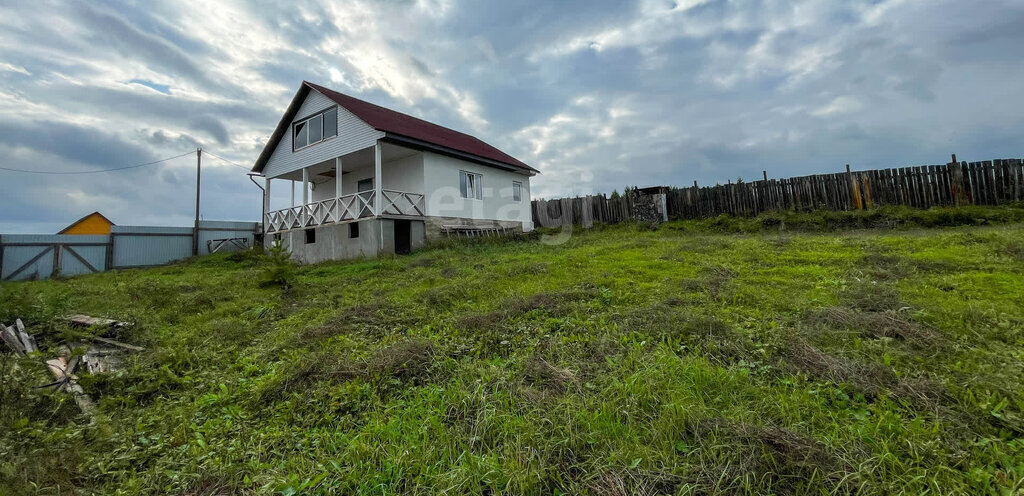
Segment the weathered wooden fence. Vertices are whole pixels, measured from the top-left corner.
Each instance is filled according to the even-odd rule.
[[[261,232],[260,224],[248,222],[200,221],[199,229],[193,234],[193,227],[113,226],[109,235],[58,235],[8,234],[0,235],[0,280],[4,281],[48,278],[56,276],[71,276],[108,270],[162,265],[191,256],[194,234],[199,237],[199,255],[207,254],[223,240],[238,240],[237,246],[253,246],[255,235]]]
[[[701,187],[671,188],[666,196],[669,218],[696,219],[720,215],[753,216],[764,212],[785,210],[808,211],[817,209],[844,210],[864,209],[882,205],[901,205],[920,208],[962,205],[991,205],[1024,200],[1024,161],[1020,159],[1003,159],[978,162],[957,162],[955,155],[949,164],[884,169],[823,174]],[[535,200],[532,205],[534,224],[539,227],[553,227],[568,224],[588,224],[594,221],[614,223],[633,219],[633,200],[627,195],[614,199],[601,195],[551,200]]]

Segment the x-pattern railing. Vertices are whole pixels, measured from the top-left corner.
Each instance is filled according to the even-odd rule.
[[[270,233],[299,228],[303,228],[364,218],[373,217],[375,192],[371,190],[343,196],[339,198],[331,198],[317,202],[269,212],[266,215],[265,223]],[[425,216],[425,196],[421,194],[382,189],[382,213],[390,215]]]
[[[424,216],[424,195],[415,193],[411,193],[391,190],[382,190],[382,195],[383,203],[382,208],[384,213],[394,215]]]

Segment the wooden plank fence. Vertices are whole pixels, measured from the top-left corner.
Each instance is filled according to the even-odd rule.
[[[770,211],[852,210],[887,205],[929,208],[934,206],[993,205],[1024,200],[1024,159],[1001,159],[978,162],[958,162],[954,154],[951,162],[946,164],[861,171],[851,171],[848,165],[846,172],[779,179],[769,179],[702,187],[670,188],[666,198],[669,219],[698,219],[726,214],[736,216],[753,216]],[[614,199],[602,195],[532,201],[533,223],[539,227],[555,227],[567,224],[616,223],[633,219],[633,200],[627,195]]]

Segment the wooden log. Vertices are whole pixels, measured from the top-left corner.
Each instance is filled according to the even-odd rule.
[[[16,319],[15,326],[15,330],[26,353],[33,353],[38,351],[35,339],[30,335],[27,332],[21,319]]]
[[[130,326],[130,323],[118,321],[111,319],[101,318],[97,318],[82,314],[67,315],[66,320],[73,325],[89,327],[96,326],[105,326],[113,328],[121,328]]]
[[[145,348],[138,346],[124,343],[110,339],[101,337],[93,337],[92,340],[113,346],[121,348],[132,351],[144,351]]]
[[[26,349],[19,339],[14,327],[10,327],[0,324],[0,336],[7,346],[14,352],[19,355],[25,355]]]

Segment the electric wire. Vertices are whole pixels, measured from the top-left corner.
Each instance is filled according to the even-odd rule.
[[[228,164],[250,171],[251,167],[244,166],[234,162],[226,159],[215,154],[204,148],[203,152]]]
[[[197,153],[195,151],[189,151],[189,152],[179,155],[150,162],[115,168],[84,171],[42,171],[1,167],[0,170],[15,172],[54,175],[74,175],[98,173],[127,170],[161,163]]]

